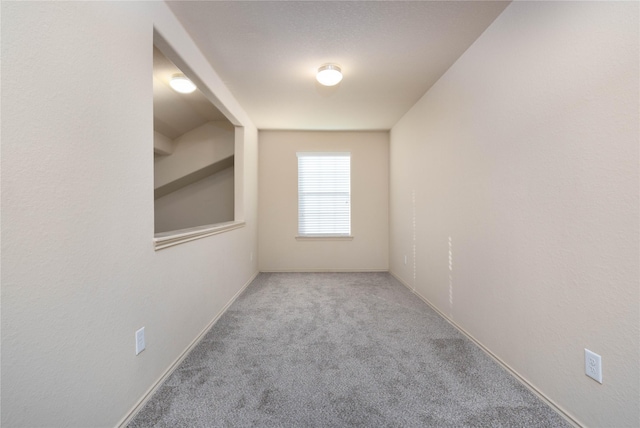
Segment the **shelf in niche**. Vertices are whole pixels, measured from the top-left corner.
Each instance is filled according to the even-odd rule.
[[[199,170],[193,172],[171,182],[154,189],[154,200],[158,199],[182,188],[208,177],[226,169],[234,166],[234,156],[232,155]]]

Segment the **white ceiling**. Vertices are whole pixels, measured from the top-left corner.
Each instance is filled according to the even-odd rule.
[[[368,130],[390,129],[462,54],[508,5],[508,1],[385,1],[381,2],[313,1],[178,1],[167,3],[259,129]],[[315,82],[315,71],[324,63],[337,63],[342,67],[344,78],[340,84],[329,89]]]
[[[169,81],[174,74],[181,72],[171,61],[164,56],[160,50],[154,47],[153,54],[153,87],[154,121],[154,131],[158,132],[173,140],[187,132],[200,126],[210,121],[227,120],[223,114],[213,106],[209,100],[198,90],[190,94],[179,94],[169,87]]]

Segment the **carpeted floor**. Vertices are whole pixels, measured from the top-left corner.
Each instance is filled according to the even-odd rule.
[[[262,273],[247,289],[221,318],[132,421],[128,427],[351,427],[569,427],[564,420],[419,299],[387,273]]]

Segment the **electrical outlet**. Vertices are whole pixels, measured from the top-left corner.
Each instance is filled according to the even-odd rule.
[[[141,329],[137,330],[135,334],[136,342],[136,355],[140,354],[145,348],[145,330],[143,326]]]
[[[408,260],[407,257],[407,255],[404,255],[404,264],[406,265]]]
[[[598,382],[602,385],[602,369],[601,356],[585,348],[585,374]]]

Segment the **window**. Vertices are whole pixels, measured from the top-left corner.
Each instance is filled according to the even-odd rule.
[[[298,232],[300,236],[347,236],[351,235],[350,218],[350,153],[307,153],[297,152],[298,162]]]

